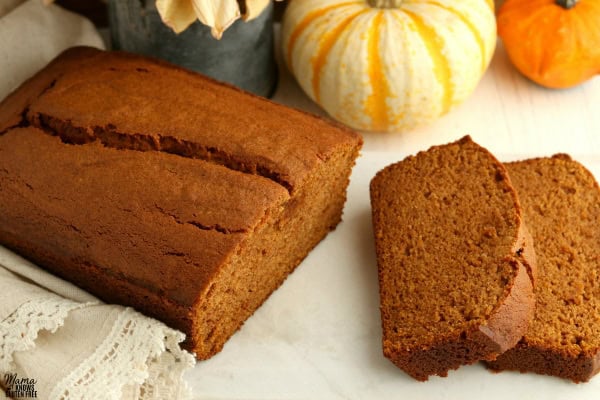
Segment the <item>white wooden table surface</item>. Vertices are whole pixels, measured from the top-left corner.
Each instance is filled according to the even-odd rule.
[[[500,44],[491,65],[476,91],[468,101],[432,125],[401,134],[365,134],[365,147],[353,173],[343,222],[315,250],[227,344],[222,352],[210,360],[201,362],[186,376],[197,399],[482,399],[598,399],[600,395],[600,376],[588,384],[576,385],[556,378],[527,374],[511,373],[491,374],[478,364],[451,372],[448,378],[432,377],[428,383],[415,382],[382,356],[375,255],[373,247],[368,190],[369,181],[380,168],[430,146],[449,142],[468,134],[503,160],[551,155],[560,152],[567,152],[585,165],[600,179],[600,77],[574,89],[557,91],[541,88],[521,77],[510,64]],[[318,114],[323,112],[304,95],[284,68],[274,100]]]

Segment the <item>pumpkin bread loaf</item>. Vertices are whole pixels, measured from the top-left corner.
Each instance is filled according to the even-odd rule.
[[[383,331],[383,353],[395,364],[417,380],[427,380],[430,375],[446,376],[448,371],[479,360],[491,360],[517,343],[526,330],[534,310],[532,278],[534,273],[535,255],[526,234],[516,193],[503,166],[489,152],[466,137],[457,142],[435,147],[387,167],[378,173],[371,183],[371,198],[380,288],[380,303]]]
[[[363,140],[351,131],[162,62],[118,52],[104,52],[88,48],[73,48],[64,53],[0,104],[0,242],[105,300],[131,306],[187,333],[185,346],[203,360],[218,352],[225,342],[285,279],[310,251],[340,220],[350,172]]]
[[[580,164],[565,155],[558,155],[551,158],[540,158],[505,164],[518,192],[535,244],[539,268],[539,277],[536,282],[535,291],[537,306],[534,319],[519,344],[488,365],[495,370],[512,370],[529,371],[561,377],[578,382],[588,381],[600,369],[600,189],[593,176]]]

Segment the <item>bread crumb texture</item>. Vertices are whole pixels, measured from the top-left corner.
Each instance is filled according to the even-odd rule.
[[[423,380],[432,374],[445,376],[448,370],[484,358],[494,357],[500,351],[478,342],[475,336],[509,296],[514,286],[520,264],[516,260],[520,237],[521,217],[518,201],[505,169],[489,152],[466,137],[457,142],[432,148],[388,167],[378,173],[371,183],[371,195],[379,274],[384,354],[415,378]],[[514,316],[516,325],[522,327],[521,314]],[[528,303],[524,307],[532,307],[531,296],[526,296]],[[527,277],[527,286],[531,292],[531,282]]]
[[[517,190],[534,240],[539,266],[539,278],[536,283],[535,293],[537,305],[534,319],[523,339],[515,349],[510,350],[489,366],[495,369],[512,369],[535,372],[563,377],[577,382],[586,381],[598,371],[600,343],[600,190],[592,174],[580,164],[564,154],[549,158],[541,158],[506,164]]]

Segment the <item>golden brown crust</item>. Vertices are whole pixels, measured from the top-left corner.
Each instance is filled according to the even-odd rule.
[[[509,259],[513,259],[514,264],[518,270],[514,283],[504,301],[500,303],[498,307],[490,317],[487,324],[479,328],[479,332],[483,334],[482,340],[490,340],[489,346],[497,346],[496,355],[503,353],[516,344],[523,336],[534,314],[535,308],[535,300],[533,290],[537,273],[537,261],[532,238],[525,224],[521,223],[519,230],[519,238]],[[496,358],[494,356],[481,358],[483,359]]]
[[[13,239],[38,243],[38,248],[51,253],[53,245],[60,248],[79,264],[83,263],[117,277],[126,277],[145,291],[165,295],[174,303],[189,309],[205,285],[225,258],[259,225],[266,214],[283,205],[290,196],[280,185],[258,176],[243,174],[202,161],[156,152],[120,151],[94,143],[83,146],[65,145],[59,138],[48,135],[36,128],[13,128],[0,138],[0,149],[3,187],[1,193],[3,230],[14,229]],[[18,218],[27,218],[27,210],[32,224],[19,224]],[[161,260],[156,266],[153,259]],[[136,248],[128,249],[132,242]],[[60,274],[60,264],[55,271]]]
[[[535,252],[534,240],[525,222],[522,222],[521,228],[522,242],[517,246],[515,250],[517,254],[519,254],[527,270],[534,287],[539,274],[539,270],[537,262],[537,256]]]
[[[215,81],[165,63],[122,52],[105,52],[88,48],[74,48],[61,55],[49,71],[43,71],[31,81],[47,83],[40,94],[36,82],[34,99],[18,90],[1,108],[16,103],[21,107],[17,115],[25,114],[28,123],[44,129],[53,129],[52,122],[69,126],[86,140],[90,134],[103,136],[112,141],[116,138],[142,136],[148,144],[157,148],[201,146],[199,151],[186,156],[209,158],[215,161],[225,157],[230,161],[229,166],[264,175],[274,179],[291,191],[300,185],[311,170],[346,145],[359,145],[363,141],[356,133],[318,118],[243,92],[239,89]],[[14,115],[10,122],[14,127]]]
[[[508,295],[500,305],[490,317],[487,324],[482,326],[475,332],[474,337],[478,337],[482,342],[489,341],[489,343],[486,347],[491,348],[495,347],[493,354],[484,355],[480,359],[493,359],[498,355],[504,352],[515,345],[521,338],[526,331],[530,321],[533,317],[535,300],[533,293],[533,286],[526,267],[522,264],[518,263],[518,271],[513,284]]]
[[[22,85],[0,102],[0,135],[9,128],[18,126],[22,123],[24,116],[30,104],[44,92],[52,87],[60,76],[71,71],[76,71],[80,65],[98,54],[98,50],[86,47],[78,47],[66,50],[42,70],[22,84]]]

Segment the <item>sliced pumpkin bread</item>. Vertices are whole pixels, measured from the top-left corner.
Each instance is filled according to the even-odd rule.
[[[592,174],[580,164],[565,155],[557,155],[551,158],[541,158],[505,164],[518,191],[525,215],[530,224],[539,264],[539,277],[536,282],[535,292],[537,304],[534,320],[518,345],[505,353],[488,366],[496,370],[513,370],[528,371],[561,377],[578,382],[587,381],[600,370],[600,189]]]
[[[531,243],[527,241],[518,198],[504,166],[487,151],[467,137],[447,145],[437,146],[385,168],[374,177],[370,187],[380,289],[380,305],[383,333],[383,353],[395,364],[417,380],[427,380],[430,375],[446,376],[449,370],[484,359],[491,360],[516,344],[525,332],[533,315],[534,305],[532,278],[535,259]]]

